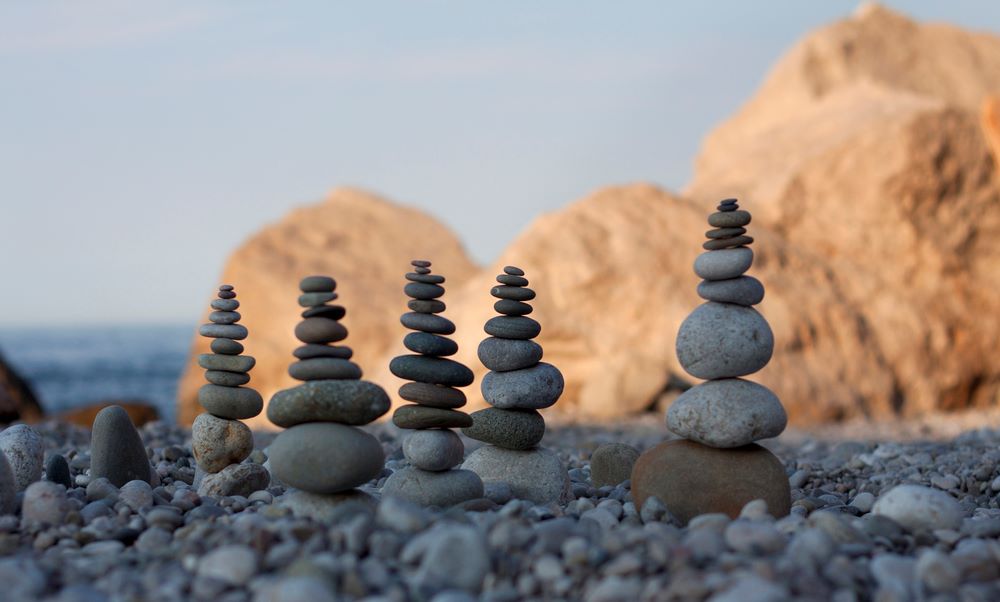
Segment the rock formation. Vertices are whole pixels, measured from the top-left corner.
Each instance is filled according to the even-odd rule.
[[[1000,95],[995,95],[986,99],[983,105],[982,120],[984,134],[990,146],[997,167],[995,171],[1000,172]]]
[[[356,300],[365,302],[365,311],[347,315],[344,326],[365,333],[353,344],[356,361],[362,366],[386,364],[406,331],[398,322],[398,294],[399,260],[425,253],[435,257],[435,264],[456,284],[466,281],[476,271],[455,235],[435,219],[418,210],[396,204],[359,190],[335,189],[324,202],[294,210],[277,223],[265,227],[234,252],[226,262],[222,278],[238,287],[244,308],[252,308],[242,321],[255,335],[246,343],[247,353],[257,358],[253,384],[266,400],[279,390],[292,386],[296,382],[285,370],[288,354],[296,345],[292,335],[298,316],[287,297],[287,291],[298,284],[297,274],[335,273],[343,290],[349,290]],[[205,338],[194,336],[191,362],[179,386],[178,422],[189,425],[200,410],[194,398],[203,381],[196,357],[208,351]],[[252,428],[274,428],[262,415],[246,422]]]
[[[781,462],[766,449],[755,444],[758,440],[775,437],[783,431],[788,420],[779,399],[766,387],[740,378],[758,371],[770,361],[774,346],[774,337],[766,320],[752,307],[764,299],[764,287],[757,279],[744,275],[753,263],[752,238],[745,233],[752,216],[731,199],[723,201],[708,222],[715,228],[706,232],[705,250],[694,262],[694,270],[703,280],[697,292],[706,301],[684,320],[677,335],[676,350],[680,364],[692,377],[707,380],[683,393],[673,404],[667,414],[667,428],[685,439],[665,442],[643,454],[632,470],[632,492],[639,509],[651,495],[658,497],[677,518],[684,522],[702,513],[724,512],[735,518],[746,503],[758,499],[766,500],[770,513],[782,517],[790,512],[790,485]]]
[[[402,316],[401,323],[412,331],[404,339],[405,348],[416,353],[395,357],[390,364],[392,374],[409,381],[400,388],[399,396],[414,403],[396,408],[392,421],[401,429],[416,429],[403,441],[403,453],[412,466],[394,472],[387,480],[382,493],[426,505],[447,507],[466,501],[483,497],[483,483],[475,472],[453,469],[464,460],[464,446],[459,436],[450,429],[472,425],[472,418],[457,409],[466,404],[465,394],[458,388],[472,384],[474,377],[472,371],[464,365],[447,358],[458,351],[457,343],[445,337],[455,332],[455,324],[439,314],[447,307],[439,298],[443,296],[445,277],[431,273],[429,261],[414,260],[414,271],[407,274],[404,292],[412,299],[407,303],[411,311]]]
[[[500,315],[487,321],[484,330],[491,336],[483,340],[478,347],[478,358],[489,371],[481,382],[482,397],[493,407],[475,412],[472,417],[473,424],[462,430],[468,437],[490,443],[471,453],[462,467],[478,474],[487,486],[502,483],[508,485],[515,496],[541,504],[551,503],[567,495],[568,483],[564,466],[554,453],[538,446],[544,434],[545,423],[538,410],[553,406],[562,394],[564,387],[563,375],[554,365],[540,361],[543,354],[541,346],[532,341],[541,331],[540,323],[526,316],[534,310],[528,302],[536,296],[520,268],[507,265],[490,292],[497,300],[493,307]]]
[[[30,386],[8,363],[0,354],[0,424],[12,423],[18,420],[29,422],[40,420],[43,414],[43,410]]]
[[[268,450],[271,472],[282,482],[295,489],[285,493],[284,503],[296,513],[320,518],[329,507],[344,501],[368,500],[370,496],[354,489],[378,476],[384,465],[384,452],[379,442],[372,435],[353,427],[369,423],[387,412],[391,404],[384,390],[376,384],[361,379],[362,369],[351,360],[354,352],[348,346],[331,344],[345,340],[349,332],[340,322],[347,312],[343,306],[328,303],[338,298],[335,279],[324,276],[308,276],[301,281],[299,303],[304,309],[302,319],[294,329],[296,338],[304,344],[293,351],[297,360],[288,369],[290,375],[304,384],[277,392],[268,404],[267,415],[272,423],[287,429],[277,436]]]
[[[208,382],[198,391],[198,401],[206,411],[195,418],[192,429],[192,452],[202,473],[198,481],[200,494],[206,495],[210,492],[215,494],[248,496],[255,491],[266,488],[270,480],[267,470],[257,463],[240,469],[240,465],[254,450],[253,432],[240,420],[252,419],[261,412],[263,401],[259,393],[246,385],[250,380],[249,372],[255,366],[255,357],[243,355],[244,347],[241,341],[247,338],[248,330],[239,323],[241,315],[237,310],[240,305],[232,285],[221,285],[217,294],[218,298],[212,301],[209,322],[198,330],[202,336],[211,339],[211,353],[199,355],[198,365],[205,370],[205,378]],[[234,471],[240,471],[242,479],[229,478]],[[221,483],[231,484],[224,491],[218,490]]]

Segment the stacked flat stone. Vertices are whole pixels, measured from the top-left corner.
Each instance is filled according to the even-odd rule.
[[[491,483],[506,482],[517,496],[540,503],[549,503],[565,495],[565,469],[556,455],[538,446],[545,431],[545,422],[538,410],[553,406],[562,394],[564,382],[561,372],[553,365],[541,361],[543,348],[533,340],[541,331],[540,323],[526,316],[534,310],[527,302],[535,298],[535,292],[529,288],[523,270],[508,265],[497,279],[499,285],[492,288],[491,295],[497,298],[493,308],[502,315],[487,320],[484,331],[491,336],[483,340],[478,349],[478,358],[489,371],[482,380],[481,389],[484,398],[492,407],[472,413],[473,425],[462,430],[467,436],[491,444],[474,451],[463,466],[478,473],[489,489]]]
[[[328,276],[308,276],[301,281],[299,303],[304,308],[303,319],[295,328],[295,337],[304,344],[292,352],[298,360],[289,366],[289,374],[304,384],[275,393],[268,405],[267,416],[272,423],[287,429],[276,438],[269,449],[269,461],[272,473],[282,482],[294,489],[285,494],[285,502],[297,513],[318,517],[329,507],[350,499],[371,500],[355,488],[377,477],[383,468],[384,453],[380,444],[372,435],[354,427],[370,423],[388,411],[391,402],[384,390],[376,384],[361,379],[362,369],[350,359],[354,354],[348,346],[332,344],[345,340],[349,332],[339,321],[346,315],[345,307],[329,303],[337,299],[336,282]]]
[[[412,331],[404,339],[404,346],[415,353],[396,357],[390,363],[390,371],[398,377],[410,381],[400,388],[399,396],[414,403],[401,406],[394,412],[393,421],[399,428],[415,430],[403,441],[403,453],[412,466],[394,472],[385,483],[383,493],[430,506],[446,507],[483,496],[483,483],[475,473],[465,470],[453,469],[464,460],[464,446],[460,438],[451,428],[470,426],[473,419],[457,409],[466,404],[465,394],[458,388],[470,385],[475,377],[467,366],[447,358],[458,351],[457,343],[445,336],[455,333],[455,324],[439,314],[447,308],[442,301],[444,277],[431,273],[431,262],[423,260],[415,260],[410,263],[415,269],[404,277],[409,281],[404,288],[410,311],[402,316],[401,323]]]
[[[775,394],[762,385],[740,378],[758,371],[770,361],[774,344],[773,334],[766,320],[752,307],[764,298],[764,286],[756,279],[744,274],[752,266],[753,256],[745,226],[752,220],[749,212],[739,209],[736,199],[723,200],[708,221],[715,228],[706,233],[705,251],[695,261],[694,270],[703,280],[696,290],[706,302],[689,315],[681,325],[675,344],[680,365],[691,375],[706,381],[689,389],[673,403],[667,414],[667,428],[684,439],[663,443],[641,456],[632,473],[633,494],[639,507],[649,495],[657,495],[681,521],[706,512],[725,512],[735,517],[746,502],[764,498],[774,516],[788,514],[790,503],[789,484],[780,460],[754,442],[780,435],[787,423],[787,415]]]
[[[210,346],[212,353],[199,355],[198,363],[205,371],[205,377],[208,383],[199,390],[198,400],[206,411],[196,418],[192,426],[193,453],[201,473],[198,479],[200,489],[207,476],[219,473],[247,458],[253,450],[253,436],[249,428],[239,421],[257,416],[263,408],[263,400],[256,390],[245,386],[250,380],[249,372],[255,366],[255,358],[243,354],[244,348],[240,342],[248,336],[247,328],[238,323],[242,316],[237,310],[240,305],[232,285],[221,285],[217,297],[211,304],[213,310],[209,317],[210,323],[202,325],[199,330],[201,335],[213,339]],[[243,478],[243,489],[255,488],[240,494],[245,495],[267,486],[269,479],[265,469],[259,466],[249,480]],[[208,477],[209,484],[216,479]]]

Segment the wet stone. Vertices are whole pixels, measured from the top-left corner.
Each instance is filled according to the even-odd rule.
[[[244,350],[244,346],[240,343],[234,340],[222,338],[216,338],[211,341],[210,348],[213,353],[227,355],[240,355]]]
[[[315,292],[320,293],[333,292],[336,288],[336,283],[334,279],[328,276],[309,276],[302,279],[299,286],[300,290],[305,293],[311,293]]]
[[[456,342],[447,338],[424,332],[415,332],[405,335],[403,343],[406,348],[416,353],[433,356],[449,356],[454,354],[458,351],[458,346]]]
[[[303,320],[297,324],[294,331],[296,338],[304,343],[311,344],[321,344],[337,342],[347,338],[347,330],[340,322],[326,318],[320,317],[310,317]]]
[[[413,312],[409,312],[402,315],[400,319],[402,325],[410,329],[425,332],[437,334],[451,334],[455,332],[455,326],[453,322],[441,316],[430,314]]]
[[[346,359],[329,357],[317,357],[301,360],[291,364],[288,369],[288,374],[297,380],[304,381],[354,379],[360,379],[362,375],[362,370],[357,364]]]
[[[502,299],[494,303],[494,308],[498,313],[510,316],[521,316],[529,314],[533,312],[533,306],[523,302],[506,299]]]
[[[538,322],[530,318],[522,316],[497,316],[487,321],[484,328],[485,332],[491,336],[508,339],[514,339],[525,340],[534,338],[540,333],[541,327]]]
[[[464,428],[472,425],[472,420],[469,415],[459,411],[416,405],[405,405],[400,407],[394,412],[392,420],[397,427],[407,429],[452,428]]]
[[[404,293],[411,298],[425,300],[435,299],[444,295],[445,291],[444,288],[435,284],[429,284],[414,282],[410,282],[404,286]]]
[[[345,359],[349,359],[353,356],[353,352],[351,348],[344,346],[333,346],[317,344],[307,344],[297,348],[293,351],[293,355],[299,359],[306,359],[324,357]]]
[[[446,308],[446,304],[438,300],[430,300],[410,299],[407,304],[408,308],[413,311],[419,313],[434,314],[443,312]]]
[[[398,393],[402,399],[433,407],[449,409],[463,407],[467,401],[464,392],[458,389],[433,384],[417,382],[410,382],[401,386]]]
[[[491,288],[490,294],[497,298],[518,301],[528,301],[534,299],[536,295],[534,291],[529,288],[502,285]]]

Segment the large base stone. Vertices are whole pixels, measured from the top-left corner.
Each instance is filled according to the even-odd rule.
[[[641,508],[648,497],[655,496],[664,502],[673,515],[685,524],[695,516],[707,513],[724,513],[735,519],[745,504],[756,499],[762,499],[767,503],[770,514],[780,518],[790,512],[791,498],[790,486],[783,464],[775,455],[761,446],[754,444],[732,449],[717,449],[686,440],[675,440],[662,443],[642,454],[634,466],[631,479],[632,495],[637,508]]]
[[[431,472],[412,467],[407,467],[394,472],[386,481],[382,490],[383,496],[397,497],[417,504],[447,508],[466,501],[484,497],[483,482],[477,474],[468,470],[455,469],[438,472]]]
[[[289,489],[285,494],[276,500],[278,504],[289,509],[296,517],[309,518],[321,522],[333,523],[360,512],[373,513],[378,501],[368,493],[355,489],[333,494],[317,494],[295,489]]]
[[[294,426],[280,433],[271,444],[268,451],[270,469],[280,481],[292,487],[316,493],[330,494],[347,491],[364,484],[378,476],[384,466],[384,453],[381,445],[375,437],[357,428],[337,423],[323,422],[313,422]]]
[[[512,450],[491,446],[483,446],[470,454],[462,466],[463,469],[470,470],[478,474],[485,485],[500,482],[508,484],[515,497],[541,504],[568,500],[570,496],[569,478],[565,466],[554,452],[541,447],[530,450]]]

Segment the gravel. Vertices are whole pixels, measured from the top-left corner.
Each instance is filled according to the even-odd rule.
[[[792,486],[792,514],[775,519],[763,504],[750,502],[735,521],[723,515],[701,515],[682,528],[655,496],[636,509],[627,482],[595,488],[590,479],[590,454],[601,445],[618,441],[644,451],[667,436],[659,415],[608,426],[590,427],[552,418],[543,443],[565,463],[572,493],[568,502],[542,505],[511,498],[511,490],[500,485],[487,489],[488,498],[445,510],[422,508],[395,498],[381,499],[374,508],[357,503],[328,524],[294,516],[281,502],[285,489],[277,485],[242,496],[200,496],[195,489],[190,431],[154,422],[140,432],[160,482],[153,487],[131,483],[119,489],[105,479],[89,479],[89,438],[86,431],[51,423],[36,426],[48,454],[63,454],[70,465],[72,488],[44,482],[26,492],[24,512],[0,516],[0,574],[4,600],[117,600],[253,602],[276,600],[419,600],[447,602],[567,599],[588,601],[690,599],[737,600],[985,600],[1000,599],[1000,431],[981,429],[911,440],[867,439],[863,432],[837,428],[833,439],[794,430],[768,446],[783,460]],[[400,431],[388,424],[365,428],[377,438],[389,459],[380,475],[361,489],[376,497],[389,474],[409,465],[400,452]],[[258,434],[253,462],[263,462],[271,436]],[[480,443],[463,438],[470,453]]]

